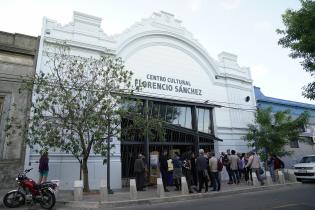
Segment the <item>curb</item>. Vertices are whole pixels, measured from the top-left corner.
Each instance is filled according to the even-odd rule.
[[[150,205],[163,203],[167,203],[181,201],[194,200],[206,198],[223,197],[223,196],[232,195],[236,193],[243,193],[256,192],[268,190],[277,189],[289,186],[298,185],[302,183],[296,182],[292,182],[294,183],[278,184],[267,186],[252,187],[247,187],[239,189],[235,189],[217,192],[205,193],[201,193],[185,195],[180,195],[160,198],[156,197],[147,198],[143,199],[132,200],[118,201],[100,202],[76,201],[57,201],[58,204],[64,205],[67,207],[73,207],[83,209],[95,209],[100,208],[104,209],[122,207],[132,206],[145,205]]]

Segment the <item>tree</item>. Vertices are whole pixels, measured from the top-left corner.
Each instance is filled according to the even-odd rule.
[[[92,152],[106,156],[107,152],[107,148],[106,141],[108,137],[119,136],[121,123],[122,119],[131,115],[128,109],[124,106],[130,102],[130,96],[133,92],[131,84],[132,72],[126,69],[121,58],[117,58],[112,55],[102,55],[98,58],[89,58],[71,55],[70,48],[65,45],[60,44],[59,47],[54,47],[55,51],[47,53],[47,64],[48,69],[42,70],[33,78],[26,81],[21,90],[33,90],[33,99],[31,116],[29,121],[29,125],[26,129],[27,133],[26,142],[32,147],[37,144],[40,148],[54,148],[71,154],[77,159],[80,164],[83,174],[84,191],[89,191],[88,172],[88,158]],[[149,125],[146,130],[140,129],[141,131],[145,131],[148,135],[156,130],[159,135],[163,135],[163,123],[158,119],[145,119],[144,115],[138,112],[132,114],[136,123],[132,126],[124,128],[127,132],[133,130],[137,130],[137,125],[141,128],[146,121]],[[10,125],[17,125],[12,118]],[[15,126],[8,126],[13,133]]]
[[[282,15],[282,19],[285,26],[284,30],[277,29],[277,33],[283,35],[279,40],[278,44],[286,48],[290,48],[291,50],[290,57],[302,59],[301,63],[305,71],[309,72],[313,78],[315,74],[315,1],[309,0],[300,0],[302,6],[301,9],[295,11],[291,9],[286,10],[286,12]],[[314,100],[315,98],[315,81],[314,81],[303,87],[304,91],[303,92],[304,97]]]
[[[244,140],[248,142],[248,146],[256,149],[259,154],[265,159],[267,153],[282,156],[291,154],[291,151],[286,151],[285,146],[292,140],[297,140],[299,137],[299,135],[304,127],[308,123],[309,117],[309,112],[304,112],[294,120],[290,114],[290,110],[275,112],[277,113],[272,113],[272,108],[270,107],[265,109],[258,109],[256,113],[255,120],[255,124],[248,124],[248,132],[246,136],[244,136]]]

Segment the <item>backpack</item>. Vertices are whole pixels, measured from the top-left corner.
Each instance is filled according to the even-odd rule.
[[[226,155],[224,155],[223,160],[223,165],[228,166],[230,165],[228,156]]]
[[[223,169],[223,164],[219,159],[217,163],[217,168],[220,173]]]
[[[172,159],[174,169],[175,168],[181,168],[182,166],[182,162],[178,159],[180,158],[176,157]]]
[[[244,159],[240,159],[238,163],[239,170],[240,168],[241,170],[244,169],[245,165],[245,160]]]

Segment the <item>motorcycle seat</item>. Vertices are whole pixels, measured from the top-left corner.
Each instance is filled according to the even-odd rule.
[[[38,184],[36,185],[37,189],[40,189],[52,187],[56,184],[50,181],[46,181],[48,182],[44,182],[40,184]]]

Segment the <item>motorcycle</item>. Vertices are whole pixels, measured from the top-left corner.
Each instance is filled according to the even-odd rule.
[[[26,174],[32,170],[32,168],[19,173],[16,179],[18,185],[18,189],[10,191],[4,196],[3,200],[3,204],[7,207],[12,208],[16,208],[22,205],[29,204],[34,204],[39,203],[42,208],[46,209],[50,209],[54,206],[56,201],[55,194],[57,188],[57,184],[49,181],[39,184],[38,184],[33,180],[27,177]]]

